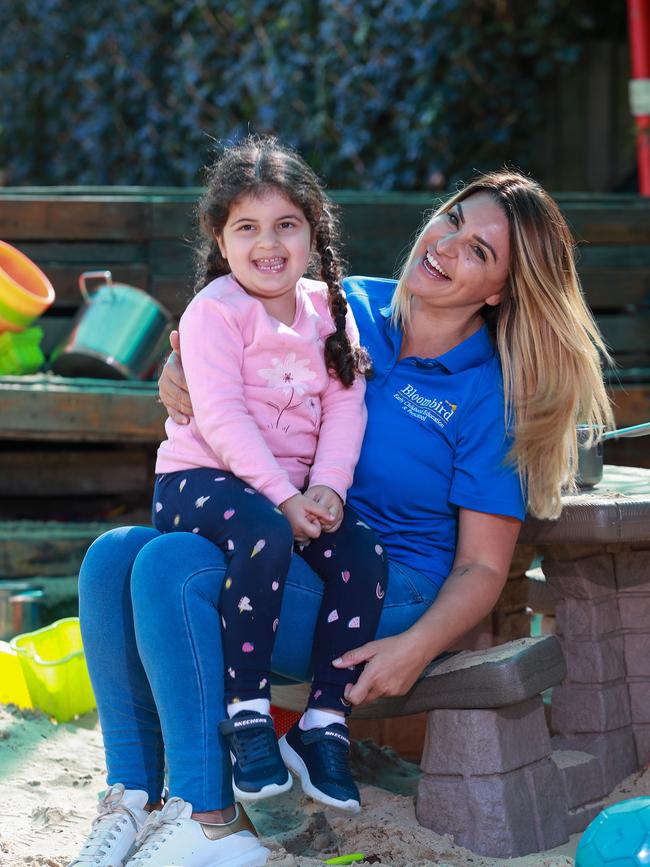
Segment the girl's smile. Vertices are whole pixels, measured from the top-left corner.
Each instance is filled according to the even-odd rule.
[[[311,228],[302,210],[280,192],[271,188],[262,195],[244,195],[232,204],[224,229],[216,238],[222,255],[227,261],[233,276],[250,295],[259,299],[271,315],[288,324],[293,321],[295,310],[295,286],[307,269],[311,253]]]

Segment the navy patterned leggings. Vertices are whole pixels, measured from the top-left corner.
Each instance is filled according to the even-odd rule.
[[[374,639],[386,588],[388,567],[383,548],[374,532],[347,506],[342,524],[335,533],[324,533],[307,545],[294,545],[291,527],[284,515],[265,497],[228,471],[199,468],[162,474],[156,477],[152,515],[154,526],[161,532],[185,531],[198,533],[221,547],[230,562],[220,599],[223,650],[225,663],[225,694],[227,703],[270,696],[269,673],[284,584],[293,551],[301,556],[324,581],[324,592],[313,643],[313,679],[308,706],[351,711],[343,696],[344,685],[357,681],[363,666],[339,670],[330,663],[344,652]]]

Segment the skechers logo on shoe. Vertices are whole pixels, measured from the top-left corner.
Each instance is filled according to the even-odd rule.
[[[243,720],[233,722],[234,728],[242,727],[246,727],[252,725],[267,725],[267,721],[256,718],[249,719]]]
[[[327,730],[324,735],[328,737],[333,737],[341,741],[348,747],[350,746],[350,742],[348,738],[341,734],[342,733]]]

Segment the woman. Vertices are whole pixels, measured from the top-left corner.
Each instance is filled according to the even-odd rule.
[[[358,682],[345,690],[353,706],[383,695],[403,694],[414,684],[425,665],[481,620],[494,607],[503,586],[525,509],[548,518],[560,513],[560,487],[571,484],[576,463],[576,423],[609,426],[611,417],[599,361],[607,352],[581,295],[573,261],[570,233],[556,205],[536,183],[519,174],[502,172],[483,176],[447,201],[422,228],[393,295],[391,281],[375,281],[371,299],[364,280],[349,280],[348,298],[375,369],[367,388],[368,427],[348,502],[379,534],[390,559],[389,583],[376,639],[332,662],[337,668],[366,663]],[[152,529],[132,528],[106,534],[89,550],[80,575],[80,610],[85,648],[99,709],[111,786],[86,846],[74,864],[123,864],[136,847],[128,867],[265,864],[266,854],[240,808],[233,805],[229,759],[216,733],[223,710],[223,673],[217,603],[226,568],[223,554],[203,538],[179,533],[160,536]],[[286,586],[274,657],[276,673],[307,680],[311,645],[321,590],[320,581],[299,558],[294,558]],[[177,420],[182,418],[181,369],[168,364],[160,392]],[[144,824],[147,812],[159,806],[166,757],[172,798]],[[339,741],[322,760],[335,762]]]

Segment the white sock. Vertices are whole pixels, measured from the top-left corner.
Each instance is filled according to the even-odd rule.
[[[344,715],[329,711],[310,707],[306,709],[299,722],[299,729],[306,730],[316,728],[323,728],[335,723],[346,724]]]
[[[228,717],[231,718],[241,711],[254,711],[264,715],[270,715],[270,701],[267,699],[255,699],[251,700],[246,700],[227,704],[227,709]]]

